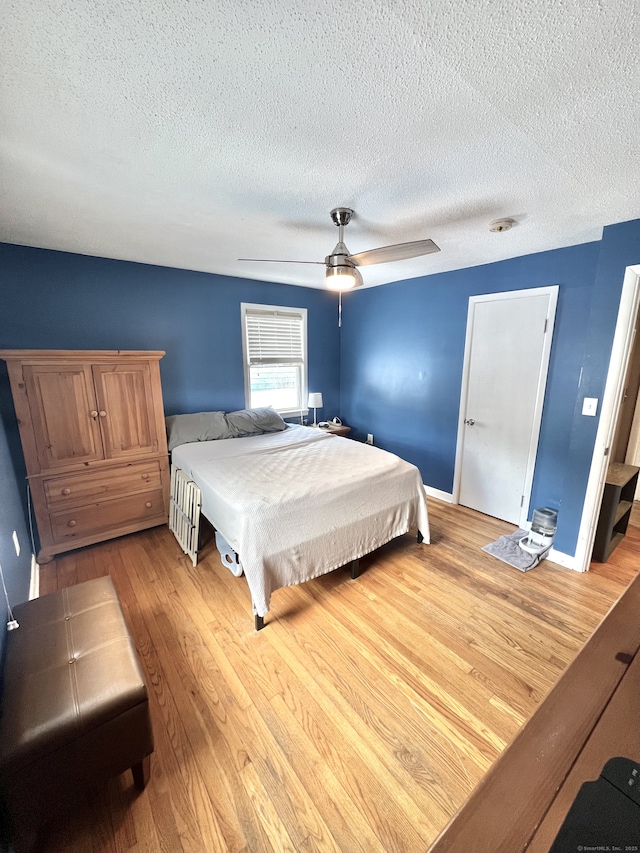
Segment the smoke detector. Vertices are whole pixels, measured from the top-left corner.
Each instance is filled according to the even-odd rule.
[[[503,218],[492,221],[489,225],[489,230],[492,232],[500,232],[507,231],[511,229],[515,223],[515,220],[508,218]]]

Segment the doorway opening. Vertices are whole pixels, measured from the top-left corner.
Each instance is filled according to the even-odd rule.
[[[617,416],[617,423],[610,453],[610,462],[637,464],[634,459],[638,457],[640,449],[637,447],[640,430],[640,405],[638,405],[638,397],[640,389],[640,335],[638,335],[638,327],[640,320],[640,307],[636,315],[634,339],[624,380],[623,394]]]
[[[573,566],[578,571],[588,571],[593,548],[596,527],[603,495],[605,480],[619,420],[622,413],[622,404],[625,391],[631,380],[630,366],[636,333],[636,321],[640,308],[640,265],[627,267],[624,278],[611,354],[594,448],[590,472],[586,491]],[[620,453],[625,444],[624,431],[620,426],[620,443],[615,452]],[[625,458],[629,451],[631,440],[631,433],[626,441]]]

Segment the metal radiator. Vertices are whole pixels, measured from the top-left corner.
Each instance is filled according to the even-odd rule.
[[[194,567],[197,565],[199,528],[201,503],[201,492],[196,483],[189,479],[183,471],[172,464],[171,469],[171,480],[169,526],[184,552],[190,556]]]

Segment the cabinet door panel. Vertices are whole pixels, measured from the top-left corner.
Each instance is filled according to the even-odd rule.
[[[158,449],[150,369],[148,363],[116,363],[93,365],[93,373],[105,454],[105,458],[124,458],[145,453],[156,453]]]
[[[90,366],[79,364],[24,365],[24,375],[41,470],[53,469],[104,458],[93,382]]]

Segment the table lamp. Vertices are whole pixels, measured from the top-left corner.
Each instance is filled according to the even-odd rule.
[[[317,419],[316,414],[317,408],[322,408],[323,404],[322,393],[318,392],[314,393],[309,393],[308,400],[308,405],[307,403],[309,409],[314,408],[314,416],[313,427],[317,426]]]

